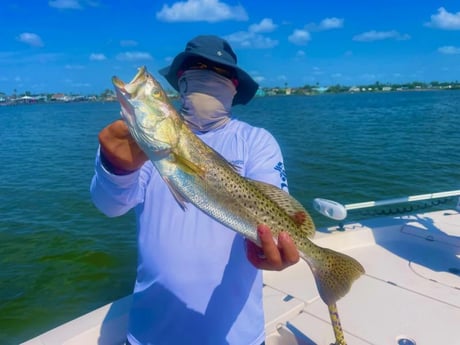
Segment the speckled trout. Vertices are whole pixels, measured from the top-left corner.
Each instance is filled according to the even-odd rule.
[[[310,239],[316,231],[311,217],[301,204],[286,192],[274,186],[261,182],[248,179],[239,175],[235,167],[200,139],[189,129],[167,97],[159,82],[155,80],[145,67],[141,67],[131,82],[125,83],[116,77],[112,79],[121,108],[121,114],[129,128],[130,133],[155,166],[179,204],[185,209],[187,203],[191,203],[211,217],[254,242],[260,245],[256,228],[260,224],[267,224],[276,237],[280,231],[287,231],[297,246],[301,258],[307,262],[313,273],[320,296],[328,306],[337,344],[346,344],[335,303],[348,292],[354,280],[364,273],[363,267],[354,259],[341,253],[315,245]]]

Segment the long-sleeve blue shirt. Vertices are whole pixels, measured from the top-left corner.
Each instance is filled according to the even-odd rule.
[[[226,344],[237,345],[260,344],[264,339],[264,323],[262,299],[262,274],[247,260],[244,239],[240,235],[212,219],[189,203],[183,211],[150,161],[146,162],[141,169],[128,175],[121,176],[112,174],[103,167],[98,153],[96,159],[95,173],[91,185],[92,199],[97,208],[110,217],[120,216],[134,207],[137,219],[138,266],[127,337],[131,344],[186,344],[213,345]],[[254,127],[233,118],[222,128],[198,136],[238,168],[242,176],[269,183],[287,190],[282,156],[279,146],[271,134],[263,129]]]

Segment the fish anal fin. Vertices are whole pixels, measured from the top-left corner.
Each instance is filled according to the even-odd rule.
[[[285,191],[271,184],[253,180],[248,180],[253,184],[266,196],[277,204],[280,208],[284,210],[288,216],[292,218],[292,219],[299,228],[300,231],[310,238],[314,236],[316,229],[312,219],[301,203]]]

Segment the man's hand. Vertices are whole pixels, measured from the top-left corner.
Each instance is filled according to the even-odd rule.
[[[148,159],[148,158],[135,141],[130,134],[127,126],[122,120],[118,120],[105,127],[99,134],[99,140],[101,147],[101,152],[106,160],[109,162],[111,172],[118,174],[125,174],[139,169]]]
[[[273,236],[269,227],[265,225],[259,225],[257,229],[261,244],[261,248],[251,241],[247,240],[247,256],[249,261],[257,268],[267,270],[281,270],[298,262],[299,260],[299,254],[295,244],[287,232],[281,232],[278,237],[278,244],[275,243]]]

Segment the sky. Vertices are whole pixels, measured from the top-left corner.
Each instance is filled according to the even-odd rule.
[[[214,34],[228,40],[238,56],[238,64],[245,70],[263,87],[300,87],[306,85],[328,86],[337,84],[350,86],[376,83],[392,83],[444,81],[460,81],[460,0],[320,0],[275,1],[259,0],[188,0],[180,1],[148,0],[0,0],[0,92],[8,94],[29,92],[33,94],[46,93],[99,94],[108,89],[112,89],[111,78],[114,74],[126,81],[131,80],[139,67],[145,65],[167,90],[171,88],[157,70],[170,64],[173,58],[184,49],[187,41],[200,34]]]

